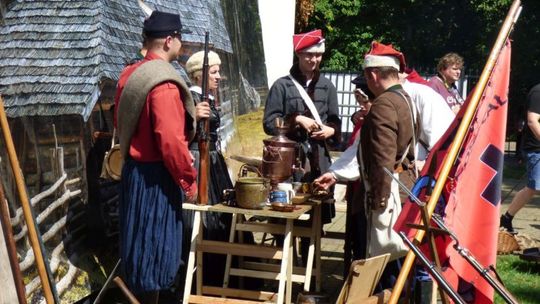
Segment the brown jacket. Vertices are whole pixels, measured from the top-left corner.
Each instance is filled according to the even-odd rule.
[[[400,85],[395,85],[377,97],[374,101],[368,114],[365,118],[361,133],[360,145],[368,181],[371,189],[370,194],[372,206],[375,209],[387,206],[387,201],[390,195],[392,178],[388,174],[384,172],[383,167],[393,172],[401,165],[401,160],[404,153],[410,154],[413,153],[412,144],[412,138],[414,130],[411,115],[411,111],[406,101],[398,92],[410,99],[407,94]]]

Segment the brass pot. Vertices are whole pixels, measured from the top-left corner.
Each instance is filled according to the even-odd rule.
[[[261,209],[265,206],[268,196],[270,189],[270,183],[269,179],[261,177],[239,177],[235,184],[235,192],[236,202],[239,207],[249,209]]]

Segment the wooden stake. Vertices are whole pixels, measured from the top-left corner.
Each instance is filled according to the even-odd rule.
[[[19,198],[22,206],[24,218],[27,226],[30,243],[33,250],[37,266],[38,273],[43,287],[43,293],[47,303],[54,304],[55,302],[51,285],[51,281],[49,279],[40,241],[38,235],[37,228],[27,194],[22,173],[15,150],[4,107],[4,102],[3,97],[0,96],[0,124],[4,138],[11,166],[16,183],[18,191]]]
[[[0,222],[1,222],[8,255],[17,295],[19,304],[27,304],[26,299],[25,288],[17,256],[16,245],[13,236],[13,231],[10,222],[9,210],[5,198],[2,184],[0,181]]]

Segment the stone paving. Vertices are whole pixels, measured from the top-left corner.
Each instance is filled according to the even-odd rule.
[[[331,238],[327,237],[323,237],[321,241],[321,259],[322,285],[322,292],[330,297],[331,303],[335,303],[343,284],[343,271],[344,243],[345,221],[346,210],[344,202],[337,202],[336,207],[336,216],[330,224],[325,225],[324,230],[327,236],[331,236]]]
[[[518,234],[525,234],[533,239],[540,241],[540,196],[537,195],[521,210],[515,215],[513,222],[513,227]],[[507,179],[503,181],[501,213],[507,212],[506,211],[514,196],[514,195],[526,185],[526,179]],[[510,192],[513,188],[514,190]]]

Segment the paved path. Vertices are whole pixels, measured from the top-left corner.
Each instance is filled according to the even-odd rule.
[[[514,229],[519,233],[523,233],[535,239],[540,241],[540,196],[536,196],[521,210],[515,215],[513,222]],[[501,213],[505,213],[515,194],[525,186],[526,180],[507,179],[503,183]],[[509,193],[514,187],[516,189]]]

